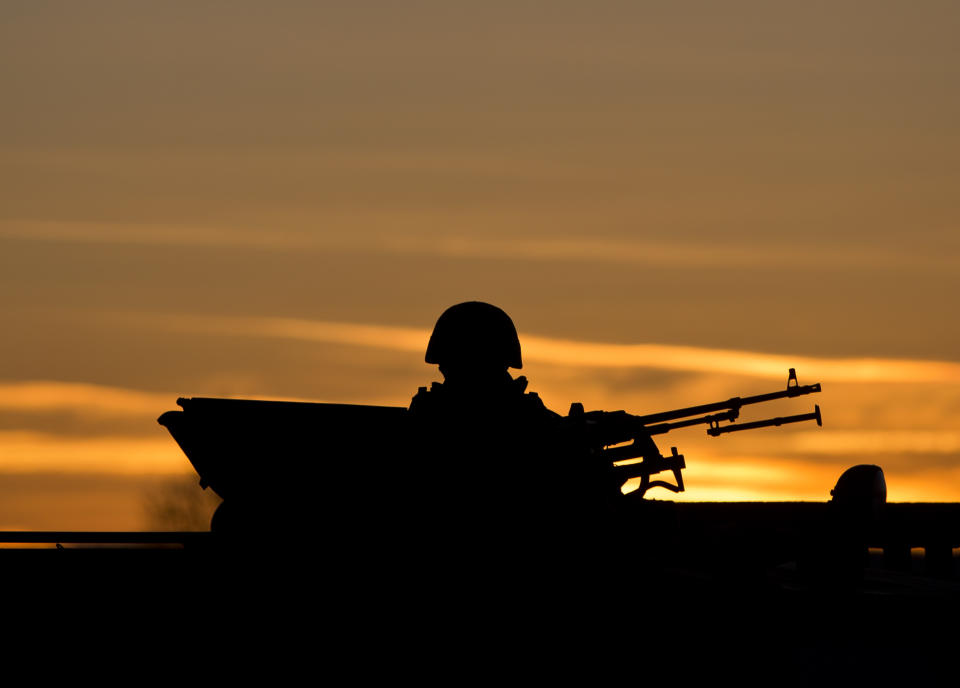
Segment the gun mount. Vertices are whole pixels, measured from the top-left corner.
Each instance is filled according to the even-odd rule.
[[[786,389],[747,397],[733,397],[728,400],[645,415],[632,415],[624,411],[595,411],[585,412],[582,404],[572,403],[568,418],[578,426],[589,451],[603,460],[613,464],[615,474],[624,481],[638,477],[642,480],[637,493],[640,498],[652,487],[662,487],[677,493],[685,490],[681,471],[685,468],[685,458],[672,446],[670,455],[663,457],[651,436],[667,433],[676,429],[704,424],[708,425],[707,434],[714,437],[727,433],[815,420],[818,426],[822,426],[820,408],[816,404],[813,412],[736,424],[741,408],[745,406],[821,392],[821,383],[800,386],[794,368],[789,368]],[[651,479],[651,476],[664,471],[673,472],[675,483]]]

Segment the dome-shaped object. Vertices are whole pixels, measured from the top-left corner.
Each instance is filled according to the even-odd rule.
[[[887,482],[883,477],[883,469],[878,466],[874,466],[867,464],[862,464],[846,469],[830,493],[836,501],[845,502],[867,502],[876,501],[882,503],[887,502]]]
[[[832,502],[841,508],[855,510],[876,510],[886,503],[887,489],[884,474],[880,466],[863,464],[854,466],[846,470],[840,477],[835,487],[830,493],[832,497]]]
[[[493,365],[521,369],[522,365],[520,344],[516,329],[511,319],[502,309],[484,302],[472,301],[451,306],[438,319],[428,344],[425,357],[427,363],[445,365],[453,362],[477,365]]]

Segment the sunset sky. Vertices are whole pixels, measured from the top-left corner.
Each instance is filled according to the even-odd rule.
[[[960,4],[953,2],[636,2],[453,2],[183,2],[6,0],[0,11],[0,529],[135,529],[145,527],[144,495],[193,470],[156,418],[183,396],[229,396],[400,405],[440,374],[422,358],[436,316],[454,302],[477,299],[500,305],[518,324],[530,388],[562,414],[577,400],[588,408],[646,413],[782,388],[792,366],[803,383],[822,382],[823,394],[745,411],[744,420],[822,409],[824,428],[809,424],[708,438],[699,427],[664,437],[687,457],[685,499],[826,499],[840,472],[857,462],[883,465],[892,501],[960,501],[960,40]]]

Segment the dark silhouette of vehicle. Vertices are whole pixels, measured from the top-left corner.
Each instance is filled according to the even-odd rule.
[[[527,550],[534,541],[620,551],[618,561],[649,571],[670,569],[682,579],[703,574],[742,586],[848,587],[862,583],[865,568],[878,565],[886,571],[913,572],[917,567],[910,551],[925,550],[923,571],[944,580],[956,576],[952,549],[960,546],[960,509],[950,504],[887,504],[883,472],[879,466],[856,466],[842,475],[829,502],[733,503],[677,503],[647,498],[653,487],[682,492],[686,460],[675,448],[663,455],[652,438],[676,429],[703,424],[711,436],[796,422],[822,421],[819,405],[809,413],[738,424],[741,407],[821,392],[821,384],[800,385],[792,368],[784,389],[646,415],[588,410],[574,403],[566,417],[551,411],[507,369],[523,367],[519,339],[511,319],[501,309],[478,301],[451,306],[439,319],[427,347],[425,361],[439,365],[445,381],[419,390],[409,408],[202,398],[178,399],[181,409],[159,417],[196,468],[202,483],[224,498],[210,528],[226,540],[321,538],[326,544],[352,550],[362,544],[404,553],[482,547],[486,553]],[[640,478],[639,489],[622,495],[620,486],[630,478]],[[654,479],[660,473],[672,474],[673,481]]]

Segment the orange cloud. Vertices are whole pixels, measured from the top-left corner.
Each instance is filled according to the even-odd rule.
[[[956,269],[960,262],[954,254],[913,255],[882,248],[857,246],[857,250],[840,251],[826,254],[819,247],[750,241],[723,245],[659,240],[569,236],[539,236],[532,238],[511,235],[491,236],[487,233],[488,218],[474,218],[478,226],[459,234],[417,232],[411,227],[405,232],[377,234],[368,228],[398,223],[396,216],[382,217],[374,211],[366,211],[363,231],[355,231],[359,219],[356,213],[324,215],[324,224],[332,230],[321,232],[274,228],[269,232],[230,225],[203,225],[26,220],[0,220],[0,237],[48,241],[79,241],[93,243],[193,246],[237,246],[284,251],[356,251],[417,256],[541,262],[559,261],[598,264],[672,266],[687,269],[710,267],[792,267],[805,263],[815,264],[821,269],[875,268]],[[410,224],[433,224],[437,226],[463,225],[464,220],[459,214],[418,219]],[[401,166],[404,161],[371,157],[365,162],[371,168]],[[357,159],[346,158],[335,161],[340,169],[349,164],[357,165]],[[453,162],[474,170],[484,162]],[[520,162],[513,160],[509,168],[513,171]],[[415,166],[422,167],[425,162],[418,157]],[[552,173],[548,167],[538,172]]]
[[[148,438],[101,437],[89,438],[65,438],[42,433],[23,431],[0,431],[0,471],[7,472],[59,471],[64,472],[99,472],[136,475],[151,474],[180,474],[190,470],[190,464],[178,446],[164,433]]]
[[[149,393],[137,390],[100,385],[52,381],[0,382],[0,409],[23,411],[44,411],[75,410],[86,414],[140,416],[152,414],[170,405],[175,396],[170,394]]]
[[[814,432],[808,431],[794,432],[787,435],[785,445],[791,452],[812,454],[816,453],[833,454],[879,454],[898,453],[945,454],[960,453],[960,432],[945,430],[849,430],[843,431],[823,430]]]
[[[788,368],[793,367],[820,381],[960,384],[960,362],[882,358],[840,358],[800,356],[663,344],[615,344],[523,335],[524,356],[527,360],[583,368],[650,368],[675,371],[714,372],[721,370],[728,374],[783,380]],[[285,338],[419,353],[424,349],[430,333],[426,329],[370,324],[348,323],[286,318],[269,318],[169,316],[158,321],[176,329],[209,332],[240,336]]]

